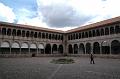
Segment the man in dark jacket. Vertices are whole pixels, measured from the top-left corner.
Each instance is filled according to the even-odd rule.
[[[90,64],[95,64],[94,59],[94,58],[93,54],[90,54]]]

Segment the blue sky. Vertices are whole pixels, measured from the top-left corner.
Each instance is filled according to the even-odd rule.
[[[41,27],[51,28],[56,29],[63,30],[67,30],[78,27],[84,25],[96,22],[107,19],[115,17],[120,16],[120,10],[118,10],[118,7],[120,7],[119,2],[120,4],[120,1],[118,0],[81,0],[0,0],[0,21],[8,22],[12,23],[23,24],[31,25]]]

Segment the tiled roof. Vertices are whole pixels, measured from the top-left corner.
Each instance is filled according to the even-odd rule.
[[[66,31],[59,30],[51,29],[40,27],[33,26],[29,25],[17,24],[4,22],[0,22],[0,26],[2,23],[2,25],[6,25],[14,27],[15,26],[19,27],[20,28],[32,29],[37,30],[51,32],[63,33],[67,33],[74,32],[85,30],[87,29],[99,27],[105,25],[114,23],[119,22],[120,22],[120,16],[117,17],[105,20],[95,23],[83,26],[81,26],[77,28]]]
[[[66,33],[72,32],[81,31],[87,29],[98,27],[105,25],[114,23],[119,22],[120,22],[120,16],[117,17],[105,20],[91,24],[83,26],[81,26],[77,28],[66,31]]]

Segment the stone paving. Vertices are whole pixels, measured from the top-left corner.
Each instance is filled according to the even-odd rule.
[[[95,58],[95,64],[90,64],[89,62],[89,58],[71,57],[72,58],[75,60],[75,63],[71,64],[54,64],[49,62],[53,59],[62,58],[60,57],[34,57],[32,58],[0,58],[0,79],[120,79],[120,59],[111,59]]]

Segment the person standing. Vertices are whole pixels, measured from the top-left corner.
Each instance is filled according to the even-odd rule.
[[[94,59],[94,57],[92,53],[90,55],[90,64],[95,64]]]

